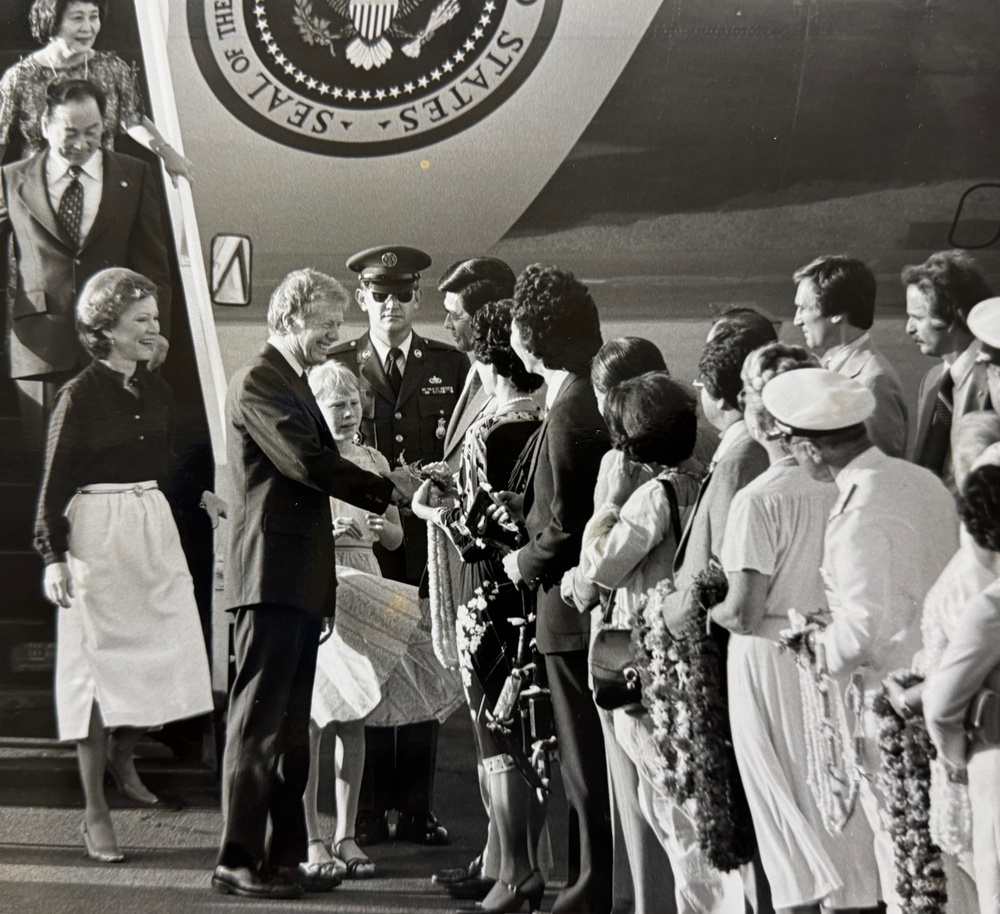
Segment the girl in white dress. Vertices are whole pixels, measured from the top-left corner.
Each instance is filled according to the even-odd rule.
[[[742,374],[748,432],[769,452],[771,467],[736,494],[732,502],[720,559],[730,583],[727,598],[710,612],[713,620],[730,631],[727,666],[729,705],[733,744],[776,912],[802,913],[870,907],[877,902],[877,883],[871,833],[863,816],[855,813],[839,835],[828,834],[809,789],[804,716],[794,658],[778,651],[778,633],[790,627],[788,609],[810,614],[826,608],[820,570],[826,522],[838,495],[835,485],[813,481],[788,455],[760,398],[765,381],[786,371],[819,364],[804,347],[772,343],[753,351],[745,361]]]
[[[309,845],[309,865],[321,865],[333,860],[321,833],[318,805],[320,744],[323,730],[329,726],[335,733],[335,789],[336,825],[331,844],[334,854],[343,861],[349,878],[369,878],[375,875],[375,864],[362,852],[353,836],[365,756],[364,725],[392,726],[448,716],[462,701],[457,674],[444,669],[436,659],[429,632],[421,625],[424,615],[416,587],[382,578],[372,547],[376,541],[391,551],[402,543],[402,528],[396,506],[380,515],[331,499],[332,534],[335,538],[338,585],[335,624],[332,634],[319,648],[312,700],[310,731],[311,764],[304,799]],[[309,382],[342,456],[371,472],[389,474],[388,462],[377,450],[355,443],[363,413],[357,377],[347,368],[331,360],[310,371]]]

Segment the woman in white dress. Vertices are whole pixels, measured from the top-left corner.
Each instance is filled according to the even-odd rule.
[[[191,577],[171,511],[159,486],[168,480],[174,420],[172,392],[164,380],[144,368],[158,337],[156,285],[131,270],[112,268],[96,274],[83,288],[76,309],[78,335],[95,360],[59,392],[49,428],[45,467],[35,526],[35,543],[45,562],[44,591],[57,608],[56,704],[60,739],[76,741],[86,808],[82,829],[87,855],[102,862],[122,861],[102,785],[106,766],[127,796],[154,804],[157,798],[140,782],[132,757],[134,746],[145,730],[213,710],[207,655]],[[202,493],[202,503],[214,507],[221,503],[210,493]]]
[[[819,364],[805,348],[771,342],[747,356],[742,373],[746,424],[751,435],[768,451],[771,467],[736,494],[731,504],[721,558],[730,585],[725,601],[711,610],[712,619],[730,631],[727,666],[730,715],[733,744],[775,910],[800,913],[873,907],[877,900],[877,882],[871,835],[863,816],[852,815],[840,835],[828,834],[809,788],[805,726],[798,675],[792,655],[779,653],[778,634],[789,627],[788,609],[811,614],[826,608],[820,570],[826,522],[838,495],[835,485],[815,482],[789,456],[759,395],[768,379],[787,371]]]
[[[333,860],[322,834],[318,808],[320,742],[324,728],[331,727],[335,733],[335,790],[336,824],[331,843],[333,855],[343,861],[349,878],[369,878],[375,875],[375,865],[355,841],[355,823],[365,755],[364,725],[392,726],[447,716],[462,702],[457,675],[439,666],[429,634],[421,625],[424,610],[415,587],[382,578],[372,547],[376,541],[391,551],[402,543],[402,529],[397,507],[391,507],[381,516],[331,498],[332,531],[336,541],[338,587],[335,623],[332,635],[319,648],[312,700],[310,730],[311,766],[304,799],[309,845],[309,865],[321,866]],[[309,382],[342,456],[372,472],[389,474],[388,462],[377,450],[355,443],[363,414],[358,380],[348,368],[331,361],[310,371]]]

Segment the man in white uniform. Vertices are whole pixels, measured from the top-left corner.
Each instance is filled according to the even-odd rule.
[[[816,480],[833,481],[841,492],[827,525],[822,569],[832,620],[829,625],[811,636],[813,649],[823,646],[830,673],[862,691],[864,740],[861,762],[867,778],[862,780],[861,803],[875,835],[875,849],[883,897],[891,914],[900,911],[887,816],[875,778],[878,770],[877,721],[870,703],[888,673],[909,667],[920,645],[920,616],[925,595],[958,547],[957,518],[953,499],[941,480],[926,469],[887,455],[871,444],[864,424],[876,408],[874,395],[858,381],[822,368],[789,372],[770,381],[763,389],[764,406],[773,414],[799,464]]]

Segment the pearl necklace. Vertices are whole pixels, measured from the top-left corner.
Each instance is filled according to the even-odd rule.
[[[506,400],[498,409],[498,411],[504,410],[511,405],[518,402],[533,401],[533,397],[529,396],[519,396],[521,397],[516,397]]]

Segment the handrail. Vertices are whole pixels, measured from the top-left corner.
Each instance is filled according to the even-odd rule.
[[[180,179],[176,189],[164,170],[164,179],[169,215],[177,248],[177,256],[216,469],[226,463],[224,411],[226,380],[214,319],[200,235],[191,187],[186,180]],[[182,136],[167,51],[166,28],[169,18],[169,0],[134,0],[153,119],[161,133],[177,151],[183,154]]]

